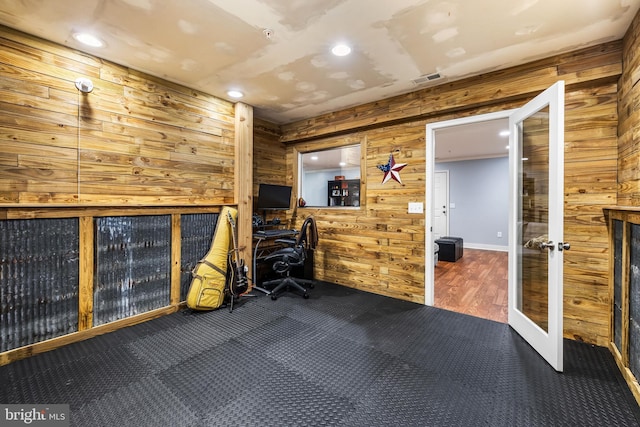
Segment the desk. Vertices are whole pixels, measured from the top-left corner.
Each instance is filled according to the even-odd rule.
[[[280,244],[276,244],[275,240],[283,238],[295,238],[299,234],[297,230],[284,229],[278,230],[270,229],[263,233],[259,232],[253,233],[254,249],[252,270],[253,288],[267,294],[271,293],[268,290],[260,287],[257,274],[257,263],[259,258],[263,258],[270,253],[282,247]],[[264,246],[263,242],[270,243]]]

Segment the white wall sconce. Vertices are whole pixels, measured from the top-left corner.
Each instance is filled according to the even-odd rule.
[[[75,85],[77,89],[84,93],[90,93],[93,89],[94,88],[93,84],[90,79],[80,77],[75,80]]]

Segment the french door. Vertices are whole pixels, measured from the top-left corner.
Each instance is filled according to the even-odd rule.
[[[508,323],[517,332],[557,371],[563,371],[563,252],[569,248],[563,237],[564,140],[564,81],[559,81],[522,107],[514,111],[509,117],[510,137],[510,171],[509,296]]]

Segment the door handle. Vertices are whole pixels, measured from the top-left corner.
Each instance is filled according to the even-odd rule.
[[[565,250],[569,250],[571,246],[570,247],[570,243],[566,242],[558,242],[558,250],[561,251]]]
[[[541,250],[546,249],[554,250],[555,247],[553,241],[550,241],[546,242],[540,242],[539,247]]]

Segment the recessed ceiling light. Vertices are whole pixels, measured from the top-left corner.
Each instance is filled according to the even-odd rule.
[[[77,41],[88,46],[95,47],[104,47],[104,42],[97,37],[87,33],[74,33],[73,36]]]
[[[339,44],[334,46],[331,50],[332,53],[337,56],[345,56],[351,53],[351,48],[345,44]]]
[[[506,137],[510,135],[510,131],[506,130],[504,130],[499,132],[499,136],[504,137]]]
[[[241,92],[236,90],[229,90],[227,93],[227,95],[233,98],[241,98],[245,95]]]
[[[316,161],[318,160],[318,156],[314,156],[316,155],[312,156],[311,155],[311,160]]]
[[[346,162],[341,162],[340,161],[339,166],[343,167],[346,166]]]

